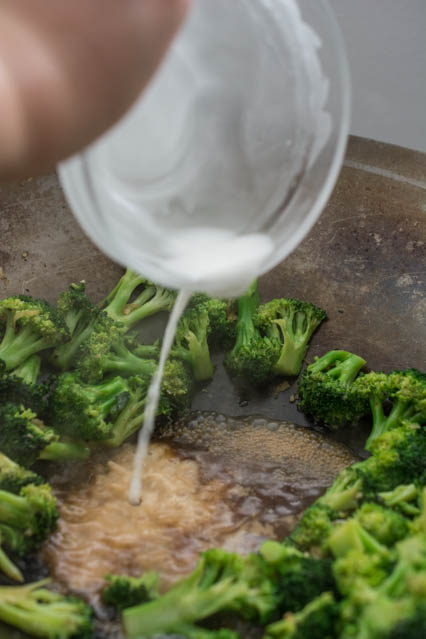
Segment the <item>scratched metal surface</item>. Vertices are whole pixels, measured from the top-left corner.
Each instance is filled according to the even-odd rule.
[[[262,297],[292,296],[311,301],[327,309],[329,319],[314,336],[309,358],[333,348],[344,348],[364,355],[370,367],[385,370],[410,366],[426,369],[426,155],[412,151],[352,136],[349,143],[345,163],[335,190],[321,218],[307,238],[287,260],[262,279],[260,284]],[[121,268],[102,255],[78,227],[65,203],[56,176],[52,175],[0,187],[0,297],[20,293],[42,296],[53,302],[59,293],[73,281],[86,280],[89,294],[98,300],[110,289],[121,272]],[[261,414],[309,426],[308,422],[289,399],[296,389],[295,384],[277,396],[272,392],[245,396],[231,385],[218,360],[214,381],[195,398],[194,408],[221,411],[228,414]],[[345,441],[359,452],[365,435],[360,429],[344,433]],[[153,335],[164,322],[155,321],[151,326]],[[13,635],[4,631],[0,627],[0,637]]]

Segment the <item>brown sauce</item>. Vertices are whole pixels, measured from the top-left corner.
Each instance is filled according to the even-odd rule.
[[[178,578],[192,570],[201,551],[215,545],[242,552],[254,551],[265,538],[282,538],[291,531],[304,509],[330,484],[339,471],[355,459],[346,448],[315,432],[283,422],[270,422],[261,418],[233,419],[211,413],[201,413],[161,429],[150,447],[143,479],[143,501],[140,507],[131,506],[127,500],[135,445],[127,444],[112,453],[99,453],[89,462],[71,467],[68,472],[52,479],[61,515],[57,531],[45,546],[44,554],[54,578],[70,590],[83,595],[96,605],[104,582],[104,575],[109,572],[136,575],[148,570],[158,570],[162,587],[167,588]]]

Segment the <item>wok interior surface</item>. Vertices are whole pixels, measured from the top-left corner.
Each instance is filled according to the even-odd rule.
[[[305,240],[287,260],[261,279],[260,292],[264,300],[285,296],[308,300],[327,310],[329,319],[314,336],[308,356],[309,360],[333,348],[347,349],[364,357],[369,367],[387,372],[396,368],[415,367],[425,370],[426,348],[426,301],[425,294],[426,258],[426,155],[361,138],[351,137],[345,163],[331,199],[319,221]],[[98,251],[77,225],[66,205],[56,175],[0,186],[0,297],[21,293],[42,297],[54,302],[61,291],[74,281],[86,280],[88,294],[96,300],[101,299],[121,275],[122,269]],[[264,393],[243,393],[231,384],[218,358],[214,380],[193,400],[193,410],[218,411],[229,417],[256,415],[272,420],[295,423],[303,427],[312,426],[293,400],[297,387],[293,379],[285,390],[273,388]],[[362,426],[333,436],[341,439],[356,453],[361,453],[366,431]],[[148,324],[147,339],[157,337],[164,324],[156,319]],[[105,633],[110,637],[113,631],[104,627]]]

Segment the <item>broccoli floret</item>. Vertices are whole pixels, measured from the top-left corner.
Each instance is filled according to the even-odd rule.
[[[86,445],[76,441],[59,440],[59,436],[56,431],[48,427],[39,419],[35,413],[18,405],[8,402],[0,406],[0,449],[8,456],[16,462],[25,466],[31,466],[39,459],[56,461],[69,460],[87,459],[90,453]]]
[[[44,587],[51,580],[47,579],[23,586],[0,586],[0,620],[32,636],[49,639],[89,639],[92,635],[92,610],[81,600],[74,597],[66,597],[56,592],[49,590]]]
[[[358,374],[365,364],[365,360],[358,356],[342,350],[335,350],[327,353],[310,364],[302,375],[299,382],[298,391],[301,400],[299,405],[302,410],[313,417],[317,422],[324,423],[333,429],[356,423],[368,412],[368,393],[354,383]]]
[[[207,311],[210,327],[209,341],[212,345],[227,348],[231,348],[235,342],[236,334],[236,325],[237,315],[234,302],[231,300],[225,300],[210,297],[204,294],[195,294],[191,299],[188,305],[188,309],[194,309],[200,311]]]
[[[424,476],[426,452],[426,430],[413,423],[403,422],[399,427],[391,429],[375,439],[370,446],[372,456],[363,462],[364,474],[378,493],[393,490],[398,486],[410,483]]]
[[[62,316],[69,332],[70,338],[68,341],[56,347],[51,354],[49,360],[52,365],[63,371],[69,370],[73,365],[78,355],[80,347],[90,338],[91,334],[95,327],[100,325],[107,331],[113,330],[113,322],[97,307],[92,303],[85,293],[85,283],[81,282],[78,284],[71,284],[70,289],[60,295],[58,301],[58,311]]]
[[[28,484],[21,489],[19,496],[7,491],[0,491],[0,525],[8,526],[22,534],[20,548],[11,548],[23,555],[37,548],[55,528],[58,515],[55,499],[48,484],[37,485]]]
[[[105,576],[107,584],[102,593],[102,598],[105,604],[113,606],[119,610],[138,605],[155,599],[159,596],[158,587],[159,575],[155,572],[148,572],[139,577],[134,577],[123,575],[115,575],[109,574]]]
[[[13,580],[23,581],[22,575],[18,568],[9,559],[4,550],[22,557],[33,551],[38,549],[41,544],[55,528],[58,515],[55,499],[52,495],[50,488],[47,484],[38,485],[28,484],[22,487],[18,495],[5,490],[0,490],[0,569]]]
[[[388,375],[381,373],[372,372],[362,376],[357,381],[356,387],[366,390],[369,398],[373,422],[371,433],[366,443],[366,449],[370,451],[374,441],[381,435],[407,420],[416,423],[422,424],[426,423],[426,375],[414,369],[402,371],[396,371]],[[386,410],[388,402],[392,403],[390,409]]]
[[[328,539],[328,546],[336,560],[333,566],[334,575],[340,591],[343,595],[348,595],[360,579],[374,587],[382,583],[391,571],[393,558],[389,549],[382,544],[363,527],[355,517],[335,526]]]
[[[344,556],[353,550],[358,550],[363,552],[385,556],[389,556],[389,550],[365,529],[356,518],[351,518],[342,523],[337,524],[334,528],[328,539],[328,546],[335,557],[338,558]]]
[[[61,375],[50,399],[50,415],[52,423],[57,430],[62,434],[69,437],[86,441],[105,440],[112,436],[113,421],[121,411],[129,399],[130,394],[128,382],[120,377],[114,377],[96,385],[87,384],[82,381],[78,373],[72,372]]]
[[[0,449],[9,457],[18,463],[24,466],[31,466],[39,457],[41,453],[47,446],[58,438],[57,434],[51,429],[45,426],[30,409],[26,409],[18,405],[8,402],[0,406]]]
[[[191,369],[195,380],[200,382],[210,380],[213,375],[213,365],[211,360],[208,340],[210,331],[210,326],[208,313],[206,309],[198,307],[186,311],[180,320],[177,329],[174,343],[171,351],[171,355],[176,358],[184,361]]]
[[[408,596],[398,599],[390,598],[380,592],[380,589],[373,589],[360,582],[342,606],[342,639],[396,639],[402,636],[400,631],[404,628],[413,629],[418,631],[425,627],[424,611],[420,608],[421,604],[412,597]],[[420,639],[425,635],[407,634],[404,639]]]
[[[409,536],[395,545],[395,562],[392,570],[388,576],[373,588],[365,579],[361,578],[354,581],[352,587],[348,592],[342,607],[342,623],[344,630],[342,637],[355,637],[359,639],[389,639],[400,636],[402,628],[412,628],[416,631],[420,630],[424,622],[424,618],[426,587],[426,536],[423,532]]]
[[[50,379],[43,383],[37,383],[41,361],[39,355],[33,355],[12,371],[6,372],[4,362],[0,359],[0,404],[7,402],[15,403],[23,406],[41,415],[44,411],[46,407],[46,398],[49,392],[51,384]]]
[[[145,376],[148,380],[152,377],[157,367],[157,362],[153,359],[148,359],[142,356],[142,346],[138,349],[140,354],[136,355],[128,346],[128,341],[122,336],[110,331],[100,328],[99,332],[96,328],[90,337],[81,348],[79,358],[76,365],[83,380],[90,383],[95,383],[103,379],[108,374],[120,375],[125,377],[137,375]]]
[[[137,323],[147,317],[162,311],[170,311],[173,307],[176,296],[176,292],[150,282],[129,269],[127,270],[116,286],[103,303],[102,307],[106,314],[115,321],[120,322],[123,330],[127,331]],[[142,291],[132,302],[130,300],[134,292],[139,286],[144,286]]]
[[[196,568],[192,574],[176,583],[167,593],[154,601],[124,610],[123,621],[126,633],[130,639],[142,636],[150,637],[160,634],[180,633],[183,624],[191,624],[204,619],[220,611],[231,611],[248,620],[267,622],[276,611],[278,596],[275,585],[270,578],[270,569],[260,555],[251,555],[244,557],[218,549],[212,549],[202,554]]]
[[[386,507],[395,509],[407,516],[415,516],[419,514],[419,509],[417,505],[418,491],[417,486],[414,483],[410,484],[397,486],[394,490],[377,493],[379,502],[386,506]]]
[[[56,429],[65,436],[91,442],[97,441],[102,445],[117,447],[143,424],[144,413],[150,381],[149,377],[134,376],[126,379],[118,376],[106,380],[98,384],[85,384],[77,372],[61,374],[51,397],[50,404],[50,418]],[[188,407],[191,389],[191,378],[184,365],[176,360],[168,360],[165,367],[157,416],[174,417]]]
[[[316,555],[322,554],[327,540],[331,532],[335,515],[333,509],[318,500],[308,508],[304,513],[301,520],[292,532],[289,539],[300,549],[305,551],[309,551]]]
[[[273,541],[265,541],[259,549],[260,554],[275,571],[274,581],[276,581],[280,599],[279,612],[297,612],[314,599],[325,591],[331,591],[335,589],[334,579],[332,569],[332,561],[328,558],[316,558],[303,553],[293,547]]]
[[[162,380],[161,391],[160,409],[161,414],[171,417],[176,417],[186,412],[190,405],[193,386],[193,379],[185,364],[181,361],[174,359],[169,359],[166,363]]]
[[[280,376],[295,376],[299,374],[313,334],[318,327],[327,317],[325,311],[311,303],[289,298],[275,299],[259,307],[255,317],[255,322],[260,331],[272,341],[280,342],[280,354],[273,367],[273,372]]]
[[[357,511],[355,515],[356,519],[364,529],[372,535],[381,543],[389,547],[393,545],[398,541],[402,540],[409,533],[409,521],[396,511],[383,507],[375,503],[365,502]]]
[[[149,387],[150,379],[136,376],[128,379],[129,398],[120,412],[113,421],[111,434],[109,438],[101,443],[108,446],[118,447],[142,426]],[[192,381],[185,367],[179,362],[168,360],[165,366],[161,388],[160,399],[156,415],[157,417],[162,416],[170,419],[179,416],[188,406]]]
[[[28,484],[39,484],[44,483],[44,480],[35,473],[21,466],[2,453],[0,453],[0,490],[7,491],[12,493],[19,494],[21,488]]]
[[[15,369],[31,356],[49,348],[54,347],[68,339],[69,333],[64,321],[57,311],[50,306],[47,302],[27,296],[21,295],[15,297],[11,297],[0,300],[0,330],[3,324],[3,334],[0,344],[0,359],[4,361],[7,371]]]
[[[336,629],[336,622],[338,618],[338,606],[331,592],[324,592],[319,596],[308,604],[300,611],[296,613],[287,613],[282,620],[268,626],[263,639],[332,639],[337,636]]]
[[[255,281],[244,295],[238,299],[238,317],[236,327],[236,340],[233,349],[226,355],[224,363],[230,374],[238,379],[257,385],[264,385],[274,377],[273,366],[279,357],[280,347],[279,342],[262,336],[254,323],[254,317],[259,304],[257,281]]]

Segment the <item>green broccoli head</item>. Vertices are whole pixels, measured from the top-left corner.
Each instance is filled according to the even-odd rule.
[[[215,346],[227,348],[231,348],[235,341],[236,335],[236,325],[237,315],[234,302],[231,300],[225,300],[210,297],[204,294],[194,294],[189,303],[188,308],[198,311],[206,311],[208,315],[210,328],[209,342]]]
[[[324,423],[332,429],[337,429],[344,426],[357,423],[362,417],[368,413],[368,394],[363,387],[356,385],[356,377],[366,362],[360,357],[346,351],[336,350],[327,353],[310,364],[300,378],[298,392],[301,399],[299,406],[305,412],[310,415],[319,423]]]
[[[37,384],[41,361],[39,355],[33,355],[12,371],[6,372],[4,362],[0,359],[0,403],[7,402],[15,403],[23,406],[41,415],[46,410],[46,398],[50,389],[52,379],[49,378],[45,383]]]
[[[109,327],[106,314],[101,312],[99,308],[92,303],[85,293],[85,285],[83,281],[78,284],[72,284],[68,291],[64,292],[59,296],[58,303],[58,311],[63,318],[69,332],[71,338],[64,343],[57,346],[52,352],[49,359],[50,363],[56,368],[63,371],[71,369],[74,365],[79,353],[80,348],[90,337],[92,332],[96,326],[101,325],[107,332]],[[114,323],[109,319],[109,326]]]
[[[287,613],[282,620],[267,626],[264,639],[332,639],[337,636],[336,628],[336,624],[338,617],[338,606],[331,592],[325,592],[307,604],[303,609],[296,613]]]
[[[107,297],[101,306],[107,315],[115,321],[120,322],[123,330],[127,331],[140,321],[151,315],[164,311],[170,311],[173,307],[176,296],[176,292],[155,284],[145,279],[129,269],[127,270],[111,293]],[[132,299],[132,297],[139,287],[143,290]]]
[[[320,502],[318,500],[308,508],[304,513],[300,522],[292,532],[290,538],[293,543],[300,549],[304,551],[309,551],[317,555],[323,554],[327,540],[332,530],[333,525],[333,521],[336,515],[335,511],[329,506]]]
[[[334,579],[332,569],[332,561],[328,558],[317,558],[299,551],[294,547],[274,541],[265,541],[258,551],[268,565],[275,571],[271,578],[276,582],[280,600],[279,612],[297,612],[303,608],[311,601],[324,592],[335,590]]]
[[[282,298],[273,300],[259,307],[255,317],[255,324],[262,334],[280,343],[280,351],[279,356],[273,367],[274,373],[281,376],[295,376],[299,374],[308,349],[310,340],[314,332],[327,317],[325,311],[311,303],[289,298]]]
[[[139,577],[134,577],[123,575],[115,575],[109,574],[105,576],[107,584],[102,593],[102,598],[105,603],[121,610],[156,599],[159,595],[158,588],[159,575],[155,572],[148,572]]]
[[[173,418],[178,416],[187,411],[190,406],[193,383],[193,379],[186,365],[182,361],[171,358],[166,363],[162,380],[160,402],[160,414],[166,416]]]
[[[49,409],[51,421],[58,432],[73,439],[79,439],[86,441],[107,440],[112,434],[114,420],[119,414],[129,399],[130,394],[128,382],[120,377],[114,377],[98,384],[87,384],[82,381],[78,373],[65,373],[60,376],[50,399]]]
[[[125,367],[127,353],[123,354],[120,358],[114,347],[119,350],[122,349],[126,350],[126,344],[123,339],[123,333],[122,329],[118,323],[110,319],[106,314],[102,312],[97,315],[96,319],[92,322],[89,332],[79,344],[74,357],[74,366],[79,372],[83,380],[89,383],[95,383],[101,381],[107,372],[119,374],[117,369]]]
[[[0,453],[0,490],[7,491],[15,494],[19,494],[21,489],[26,485],[31,483],[37,485],[42,483],[45,481],[35,473],[21,466],[2,453]]]
[[[376,538],[381,543],[389,547],[393,546],[397,542],[404,538],[409,532],[409,521],[399,513],[389,508],[385,508],[377,503],[365,502],[357,511],[355,515],[356,519],[365,530]]]
[[[371,433],[366,444],[367,450],[371,450],[375,440],[386,432],[398,426],[404,421],[409,421],[420,424],[426,424],[426,375],[414,369],[410,369],[403,371],[396,371],[388,375],[381,373],[373,372],[360,376],[356,383],[356,387],[366,392],[369,398],[373,422]],[[390,403],[390,409],[386,406]]]
[[[177,329],[174,344],[171,351],[172,356],[185,362],[191,369],[195,380],[200,382],[210,380],[213,375],[213,365],[211,361],[209,345],[210,324],[208,312],[204,307],[198,307],[186,311],[180,320]]]
[[[225,365],[229,373],[236,378],[256,386],[261,386],[272,380],[275,376],[273,367],[279,356],[281,346],[278,340],[271,339],[267,336],[263,337],[255,325],[254,320],[255,314],[259,305],[259,296],[256,280],[244,295],[238,299],[238,317],[236,325],[236,339],[233,349],[225,356]]]
[[[367,485],[368,481],[371,486],[371,493],[375,488],[376,492],[393,491],[397,486],[410,483],[424,476],[424,461],[426,457],[426,431],[417,424],[402,422],[398,427],[387,431],[372,442],[370,449],[372,456],[363,462],[362,471]]]
[[[365,527],[361,525],[357,518],[351,518],[344,522],[336,525],[328,539],[328,546],[336,559],[333,565],[333,570],[336,582],[341,595],[348,596],[360,580],[371,587],[376,587],[383,583],[390,573],[393,566],[393,556],[390,550],[368,531]]]
[[[82,639],[88,639],[93,635],[92,620],[93,614],[91,609],[80,599],[73,597],[66,597],[56,592],[49,590],[44,587],[51,580],[46,580],[22,586],[0,586],[0,620],[30,635],[48,639],[58,638],[65,639],[77,638]]]
[[[15,297],[11,297],[0,300],[0,324],[3,329],[3,335],[0,344],[0,359],[3,360],[8,371],[16,368],[31,356],[49,348],[52,348],[65,341],[69,338],[69,332],[62,316],[45,301],[21,295]]]
[[[412,517],[418,515],[420,511],[417,503],[419,495],[418,487],[415,482],[410,484],[401,484],[392,490],[379,492],[377,496],[380,503],[389,508],[395,509],[396,511],[400,512],[406,516]]]
[[[58,436],[54,430],[45,426],[30,409],[26,409],[21,406],[8,402],[0,406],[0,449],[6,455],[16,462],[25,466],[31,466],[39,457],[42,451],[51,443],[57,440]]]
[[[56,500],[53,496],[49,485],[45,484],[38,485],[28,484],[23,487],[18,495],[5,491],[0,491],[0,529],[5,546],[20,556],[25,556],[28,552],[38,549],[40,545],[49,535],[55,529],[58,516],[56,505]]]
[[[78,370],[85,381],[92,383],[100,381],[108,374],[120,375],[124,377],[139,375],[151,379],[157,367],[157,360],[149,359],[142,354],[143,346],[139,346],[138,350],[140,354],[128,347],[134,343],[121,335],[114,335],[114,331],[99,333],[95,330],[88,342],[83,345],[77,365]]]
[[[144,420],[144,415],[149,387],[149,380],[143,377],[135,376],[127,380],[128,391],[128,395],[122,407],[110,423],[110,433],[108,438],[100,443],[107,446],[116,447],[120,446],[123,442],[136,432],[137,432],[142,425]],[[163,410],[163,403],[161,399],[157,413],[160,414]]]

